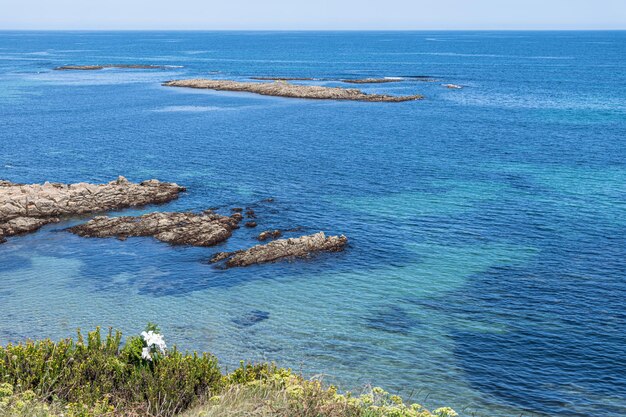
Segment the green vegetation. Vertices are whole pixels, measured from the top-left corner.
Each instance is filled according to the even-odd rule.
[[[85,339],[79,331],[77,340],[67,339],[56,343],[49,340],[27,342],[0,348],[0,417],[16,416],[25,417],[109,417],[117,416],[196,417],[248,416],[273,417],[453,417],[457,415],[452,409],[444,408],[429,412],[417,404],[405,405],[401,398],[376,387],[363,395],[339,394],[334,386],[324,386],[320,381],[306,379],[287,370],[268,364],[243,364],[231,374],[221,374],[216,358],[209,354],[183,353],[174,348],[166,351],[164,341],[156,326],[151,325],[140,336],[129,337],[122,347],[122,333],[110,330],[103,338],[99,329],[89,333]]]

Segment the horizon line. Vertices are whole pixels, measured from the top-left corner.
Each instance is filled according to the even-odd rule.
[[[578,32],[582,31],[589,32],[618,32],[622,31],[626,32],[626,28],[604,28],[600,29],[596,28],[460,28],[448,29],[444,28],[422,29],[355,29],[343,29],[339,28],[333,29],[325,28],[313,29],[290,29],[286,28],[278,29],[267,28],[251,29],[240,29],[236,28],[222,29],[190,28],[192,29],[171,28],[68,28],[0,28],[0,32],[35,32],[39,31],[54,32],[137,32],[145,31],[164,32],[488,32],[492,31],[505,32]]]

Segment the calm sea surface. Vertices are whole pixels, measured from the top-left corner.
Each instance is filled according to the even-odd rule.
[[[226,370],[236,367],[240,359],[271,360],[356,391],[367,384],[380,385],[430,407],[449,405],[468,416],[626,416],[626,32],[401,32],[391,33],[205,32],[0,32],[0,178],[18,182],[107,182],[122,174],[134,181],[155,178],[187,185],[189,191],[170,205],[123,212],[136,214],[157,210],[195,210],[255,206],[260,230],[239,229],[228,243],[216,248],[172,247],[147,238],[88,240],[61,231],[81,219],[73,219],[0,245],[0,344],[35,337],[70,337],[77,327],[112,326],[134,335],[149,321],[159,322],[170,345],[215,352]],[[425,101],[400,103],[310,101],[161,87],[161,82],[174,78],[203,77],[245,80],[252,76],[316,77],[318,85],[342,85],[336,78],[434,76],[439,82],[405,82],[362,86],[367,92],[426,95]],[[321,231],[349,236],[351,245],[344,253],[323,255],[312,260],[219,271],[206,262],[214,252],[248,247],[261,229],[302,227],[290,236]],[[60,64],[168,64],[166,70],[51,71]],[[442,83],[463,84],[463,90],[448,90]]]

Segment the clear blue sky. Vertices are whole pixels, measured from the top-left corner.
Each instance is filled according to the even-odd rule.
[[[371,0],[183,0],[1,0],[0,29],[201,29],[210,30],[233,29],[276,29],[280,30],[335,29],[368,29],[377,30],[400,29],[428,30],[433,29],[626,29],[626,0]]]

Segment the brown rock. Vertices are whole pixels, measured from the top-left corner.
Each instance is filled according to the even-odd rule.
[[[222,91],[245,92],[254,93],[262,95],[308,99],[345,100],[373,102],[398,102],[418,100],[424,97],[420,95],[404,96],[395,96],[376,94],[367,94],[357,89],[348,89],[337,87],[330,87],[292,84],[283,81],[279,81],[270,83],[246,82],[223,80],[199,79],[188,79],[186,80],[175,80],[169,81],[163,84],[164,86],[177,87],[182,87]]]
[[[7,181],[0,181],[0,241],[10,236],[36,231],[44,225],[61,221],[59,217],[78,215],[119,209],[123,208],[165,203],[177,198],[180,193],[186,189],[173,183],[162,183],[156,180],[145,181],[139,184],[129,182],[123,176],[107,184],[96,185],[87,183],[69,184],[50,183],[25,185],[12,183]]]
[[[98,216],[86,223],[67,229],[70,232],[85,237],[101,238],[116,237],[123,240],[129,237],[142,237],[151,236],[161,241],[176,245],[205,246],[212,246],[226,240],[232,235],[232,231],[237,228],[237,223],[233,218],[213,213],[205,214],[166,212],[156,212],[136,217],[129,216],[117,217]]]
[[[317,252],[335,252],[343,250],[348,241],[345,236],[332,236],[326,237],[323,231],[313,235],[296,238],[277,240],[264,245],[258,245],[246,250],[228,253],[223,252],[217,254],[212,258],[211,262],[217,262],[222,260],[226,260],[225,267],[240,267],[276,261],[287,258],[305,258]]]
[[[270,230],[262,232],[258,235],[257,239],[260,241],[265,241],[271,239],[276,239],[282,236],[282,231],[280,230]]]
[[[250,222],[246,222],[245,225],[248,228],[255,228],[257,227],[257,223],[253,221],[248,221]]]

